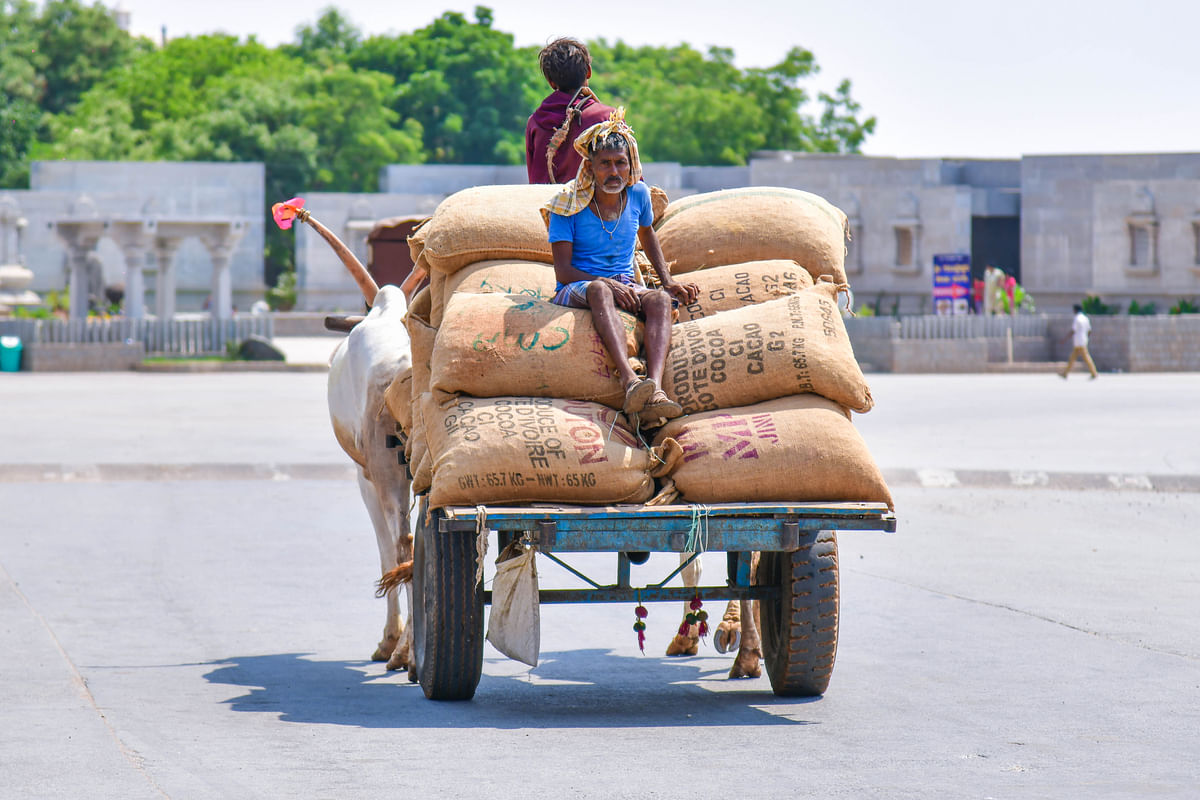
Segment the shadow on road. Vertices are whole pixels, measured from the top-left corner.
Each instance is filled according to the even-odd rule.
[[[485,659],[485,670],[473,703],[428,702],[418,685],[408,683],[405,673],[386,673],[382,664],[359,661],[314,661],[299,653],[236,657],[210,663],[216,668],[203,676],[210,683],[247,688],[247,693],[225,701],[234,711],[278,714],[282,721],[357,726],[367,728],[560,728],[785,725],[815,724],[795,717],[801,706],[820,698],[776,698],[765,678],[730,684],[725,678],[731,660],[727,657],[699,657],[679,659],[618,656],[602,649],[544,653],[541,664],[533,670],[509,675],[486,674],[511,667],[513,663],[501,658]]]

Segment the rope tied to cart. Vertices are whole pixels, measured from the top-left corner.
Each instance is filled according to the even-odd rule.
[[[709,517],[711,510],[709,506],[702,504],[691,504],[691,519],[688,536],[684,548],[684,552],[693,553],[701,553],[706,552],[709,539]]]
[[[481,584],[483,580],[484,566],[488,543],[487,539],[488,529],[486,524],[487,516],[486,505],[476,505],[476,540],[475,544],[476,554],[476,569],[475,584]]]

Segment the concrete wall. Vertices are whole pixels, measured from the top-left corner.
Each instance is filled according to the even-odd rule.
[[[1043,310],[1066,311],[1086,293],[1111,293],[1111,299],[1125,305],[1133,295],[1149,300],[1156,296],[1165,299],[1172,286],[1183,286],[1182,292],[1200,292],[1200,283],[1190,284],[1181,267],[1188,266],[1188,226],[1185,219],[1200,212],[1196,189],[1200,176],[1200,154],[1150,154],[1146,155],[1026,156],[1021,161],[1021,254],[1023,281]],[[1127,226],[1129,216],[1146,207],[1138,192],[1147,187],[1153,200],[1152,213],[1161,214],[1158,245],[1161,259],[1159,277],[1126,271],[1130,251]],[[1195,250],[1195,232],[1190,233],[1191,249]],[[1191,191],[1191,210],[1187,210],[1187,192]]]
[[[31,167],[31,190],[0,192],[12,196],[29,222],[24,243],[26,266],[34,272],[33,291],[66,288],[65,251],[54,234],[53,221],[71,215],[71,207],[84,194],[93,202],[100,218],[177,217],[245,220],[248,227],[232,258],[231,273],[235,307],[244,310],[263,293],[263,249],[267,210],[264,197],[263,164],[251,163],[34,161]],[[211,289],[211,260],[201,243],[189,239],[175,256],[179,310],[200,310]],[[106,238],[99,247],[107,283],[123,281],[125,266],[116,246]],[[154,308],[153,278],[147,281],[147,305]]]

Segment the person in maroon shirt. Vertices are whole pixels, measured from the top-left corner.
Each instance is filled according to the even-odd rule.
[[[563,183],[576,177],[582,158],[572,145],[579,133],[595,124],[608,120],[614,109],[601,103],[587,85],[591,75],[590,54],[585,44],[573,38],[560,38],[547,45],[539,52],[539,66],[553,91],[529,118],[526,131],[526,160],[529,183]]]

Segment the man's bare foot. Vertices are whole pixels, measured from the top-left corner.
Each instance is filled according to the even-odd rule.
[[[640,413],[646,405],[647,401],[651,399],[655,392],[656,385],[654,381],[648,378],[632,380],[625,388],[625,398],[622,411],[627,415]]]

